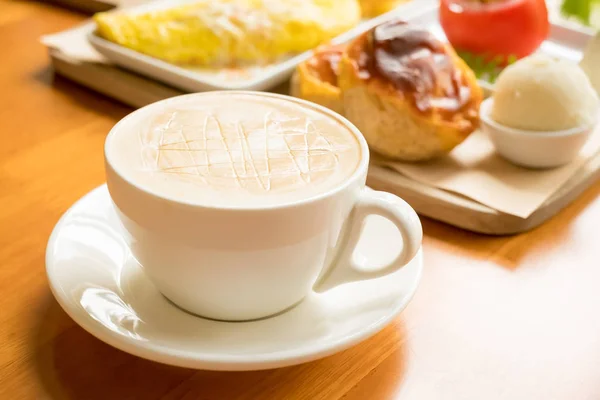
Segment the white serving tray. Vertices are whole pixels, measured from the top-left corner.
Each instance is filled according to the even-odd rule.
[[[271,65],[258,67],[250,67],[235,69],[193,69],[181,67],[138,52],[99,37],[93,31],[88,34],[88,39],[91,44],[98,52],[117,65],[130,70],[165,83],[185,91],[192,92],[215,90],[267,90],[289,79],[298,64],[310,57],[313,51],[308,51]],[[354,28],[331,40],[331,44],[340,44],[348,41],[386,20],[397,15],[404,19],[410,19],[426,10],[438,10],[433,0],[414,0],[373,19],[365,20]],[[141,13],[174,4],[172,0],[160,0],[150,3],[126,8],[129,12]],[[195,0],[178,0],[179,4]]]

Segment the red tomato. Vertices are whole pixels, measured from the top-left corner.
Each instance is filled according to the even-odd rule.
[[[535,51],[546,38],[549,32],[548,14],[545,0],[441,0],[440,9],[440,22],[450,43],[458,50],[485,55],[489,57],[500,56],[505,60],[511,56],[519,58],[525,57]]]

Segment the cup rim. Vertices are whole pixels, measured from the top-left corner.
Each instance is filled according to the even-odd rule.
[[[507,126],[495,121],[491,116],[491,109],[494,101],[493,96],[491,96],[483,101],[480,107],[480,119],[486,124],[492,127],[497,131],[506,134],[541,138],[544,137],[559,137],[572,136],[584,133],[594,128],[599,119],[600,109],[596,114],[594,118],[594,122],[588,125],[582,125],[567,129],[551,131],[543,130],[539,131],[514,128]]]
[[[368,168],[370,157],[369,147],[364,137],[357,127],[344,117],[325,107],[302,99],[282,94],[241,90],[220,90],[216,91],[200,92],[176,96],[154,102],[135,110],[124,117],[113,126],[107,135],[104,144],[104,155],[105,163],[127,184],[147,195],[174,203],[192,207],[218,210],[245,211],[260,211],[292,208],[317,202],[335,195],[353,185],[355,181],[365,174]],[[361,153],[360,161],[352,174],[338,185],[328,190],[309,197],[272,204],[230,205],[206,204],[181,199],[154,191],[137,184],[122,173],[111,160],[111,155],[109,149],[112,138],[116,136],[122,125],[153,108],[179,101],[189,97],[212,96],[220,96],[222,95],[242,95],[277,98],[285,101],[294,102],[303,106],[311,108],[336,120],[351,131],[358,141]]]

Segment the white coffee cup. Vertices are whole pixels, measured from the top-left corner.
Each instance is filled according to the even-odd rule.
[[[311,198],[280,205],[260,207],[221,207],[200,205],[158,195],[144,189],[118,172],[111,159],[109,142],[120,128],[120,123],[113,128],[106,140],[105,157],[108,188],[132,252],[159,291],[178,306],[194,314],[212,319],[237,321],[263,318],[282,312],[298,303],[312,291],[321,292],[345,283],[380,277],[397,271],[415,256],[421,245],[422,229],[418,216],[408,204],[394,195],[365,188],[369,157],[367,144],[360,132],[348,121],[329,110],[300,100],[293,100],[314,107],[321,112],[341,121],[355,134],[363,153],[358,167],[351,177],[338,186]],[[396,225],[401,233],[402,243],[397,243],[400,253],[389,265],[377,270],[365,270],[354,264],[352,255],[360,236],[365,217],[372,214],[381,215]],[[288,100],[286,96],[263,94]]]

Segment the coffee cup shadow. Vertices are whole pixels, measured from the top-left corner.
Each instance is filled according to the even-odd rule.
[[[48,295],[44,300],[45,310],[30,343],[34,357],[36,374],[45,391],[45,397],[56,399],[141,399],[145,400],[179,398],[233,399],[242,398],[337,398],[347,394],[349,399],[362,397],[364,390],[375,390],[369,398],[374,399],[388,399],[401,387],[406,361],[404,325],[401,317],[375,336],[352,348],[326,358],[308,363],[280,369],[243,372],[227,372],[201,371],[164,365],[128,354],[103,343],[72,322],[52,297]],[[377,384],[368,383],[376,379]]]

